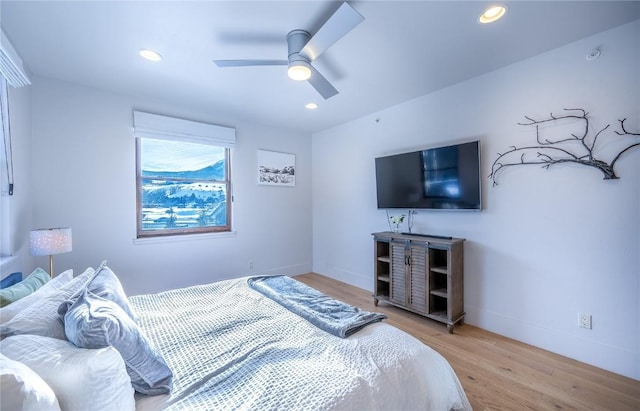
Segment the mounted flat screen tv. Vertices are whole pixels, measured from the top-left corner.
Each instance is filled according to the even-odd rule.
[[[410,209],[472,210],[479,211],[481,207],[480,141],[464,143],[375,158],[377,198],[377,205],[379,209],[397,208]]]

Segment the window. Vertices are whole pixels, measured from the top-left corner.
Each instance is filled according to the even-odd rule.
[[[0,234],[0,256],[12,255],[11,238],[11,222],[9,213],[10,197],[13,193],[13,170],[12,157],[11,138],[9,132],[8,89],[7,82],[3,76],[0,76],[0,132],[2,135],[0,141],[0,224],[3,228]]]
[[[9,86],[16,88],[27,86],[31,83],[21,59],[1,29],[0,32],[0,135],[0,190],[0,227],[0,257],[14,255],[14,250],[12,242],[14,237],[21,238],[16,232],[19,225],[14,224],[15,212],[11,213],[12,199],[14,187],[13,162],[9,108]],[[0,267],[2,261],[0,258]]]
[[[138,112],[134,112],[135,134],[136,138],[137,238],[145,237],[231,231],[231,192],[230,161],[231,145],[235,140],[235,130],[227,128]],[[224,138],[220,139],[220,130]]]

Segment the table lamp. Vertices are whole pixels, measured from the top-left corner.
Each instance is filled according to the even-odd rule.
[[[45,229],[30,230],[30,255],[36,256],[49,255],[49,273],[52,278],[53,276],[53,255],[72,251],[72,233],[71,228],[49,228]]]

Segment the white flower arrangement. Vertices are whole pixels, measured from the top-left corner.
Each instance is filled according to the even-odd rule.
[[[393,229],[394,232],[400,232],[400,224],[402,224],[405,218],[404,214],[400,215],[398,215],[389,217],[390,221],[394,226]]]

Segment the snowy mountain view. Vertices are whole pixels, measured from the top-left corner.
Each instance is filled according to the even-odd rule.
[[[157,230],[220,226],[227,226],[226,191],[225,174],[226,166],[224,158],[211,163],[212,156],[209,156],[209,165],[201,161],[190,165],[179,156],[186,150],[184,144],[177,149],[173,147],[165,151],[153,150],[143,151],[141,176],[142,230]],[[175,167],[176,162],[181,166]]]

